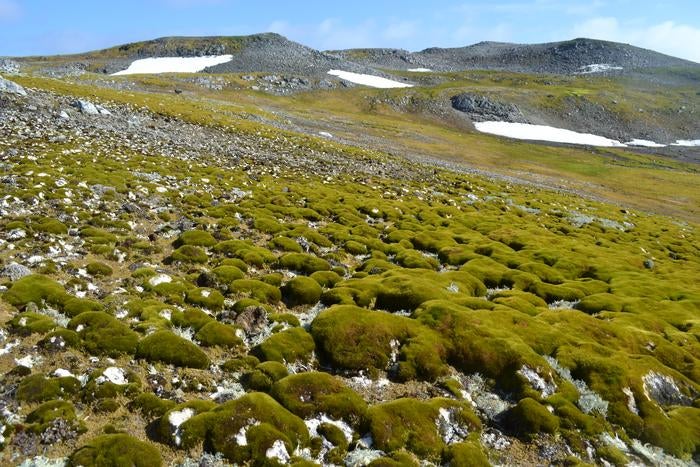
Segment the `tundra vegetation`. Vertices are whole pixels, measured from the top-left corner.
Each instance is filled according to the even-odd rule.
[[[35,131],[3,131],[20,118],[5,123],[0,138],[1,179],[0,262],[2,291],[0,343],[0,443],[3,463],[18,462],[40,454],[76,465],[190,465],[201,460],[242,465],[419,465],[425,461],[444,465],[625,463],[689,463],[698,456],[700,441],[700,242],[692,211],[682,220],[521,183],[427,166],[386,154],[285,132],[227,113],[205,99],[186,102],[164,95],[160,110],[153,95],[101,88],[92,97],[114,111],[104,119],[148,115],[156,125],[180,124],[249,138],[231,153],[180,148],[168,154],[85,123],[85,134],[37,121]],[[24,76],[17,80],[45,102],[61,106],[68,96],[85,97],[86,84]],[[331,156],[352,169],[336,170],[331,163],[310,170],[321,158],[303,162],[313,152]],[[583,153],[569,148],[546,148],[543,158]],[[256,154],[277,150],[279,159],[258,160]],[[625,161],[643,166],[648,156],[632,155]],[[514,147],[536,152],[536,147],[519,143]],[[618,176],[605,170],[604,183]]]

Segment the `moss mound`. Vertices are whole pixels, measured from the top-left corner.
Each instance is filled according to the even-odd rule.
[[[230,290],[235,293],[247,294],[249,297],[264,303],[278,303],[281,299],[281,293],[279,288],[261,281],[252,279],[242,279],[231,282]]]
[[[315,348],[314,340],[309,333],[302,328],[297,327],[279,332],[273,335],[252,350],[252,352],[255,356],[264,361],[272,361],[292,363],[299,361],[305,362],[309,360]]]
[[[139,339],[138,334],[132,331],[129,327],[107,313],[101,312],[84,312],[71,320],[68,325],[69,329],[76,331],[81,339],[81,345],[87,352],[100,355],[117,356],[121,354],[134,354]]]
[[[210,347],[217,346],[231,348],[240,346],[243,343],[236,333],[236,329],[232,326],[221,323],[217,321],[210,321],[210,322],[201,327],[195,335],[196,340],[206,347]]]
[[[320,299],[322,291],[321,286],[312,278],[301,276],[299,276],[292,279],[283,286],[281,290],[285,303],[291,307],[302,305],[314,304],[318,302]]]
[[[506,413],[505,418],[507,426],[515,433],[519,436],[526,438],[533,437],[542,432],[549,433],[555,433],[559,427],[559,422],[558,418],[547,410],[548,409],[532,398],[524,398],[520,402]]]
[[[181,367],[186,367],[204,369],[208,368],[210,364],[209,358],[198,346],[191,342],[168,331],[158,331],[146,337],[139,342],[136,352],[137,358],[141,358],[151,361],[157,361]]]
[[[182,233],[174,243],[174,246],[178,247],[186,245],[190,245],[200,247],[211,247],[217,244],[216,239],[208,232],[201,230],[191,230]]]
[[[267,394],[261,393],[250,393],[240,398],[223,404],[208,412],[192,417],[181,426],[182,432],[183,446],[190,446],[206,439],[213,451],[220,452],[230,461],[241,464],[266,458],[265,453],[277,440],[281,440],[290,454],[297,447],[303,447],[308,444],[309,438],[307,429],[303,421],[283,407]],[[243,433],[245,437],[245,444],[238,442],[244,438],[232,434]]]
[[[125,434],[108,434],[93,439],[89,443],[73,452],[69,457],[68,465],[73,467],[84,466],[109,467],[157,467],[162,465],[162,458],[157,448],[150,443],[144,442]]]
[[[342,381],[327,373],[313,372],[307,372],[299,374],[291,375],[276,382],[272,387],[270,394],[295,415],[305,419],[324,413],[336,419],[342,419],[354,426],[358,426],[365,420],[367,409],[367,404],[356,392],[346,386]]]
[[[198,247],[191,245],[183,245],[172,252],[171,258],[173,261],[185,263],[197,263],[202,264],[208,262],[208,257],[205,251]]]
[[[374,312],[353,306],[339,305],[325,310],[312,322],[311,329],[320,357],[336,368],[355,370],[366,370],[370,369],[385,370],[391,365],[396,365],[393,370],[398,378],[405,380],[416,378],[431,380],[443,375],[447,370],[445,363],[451,345],[436,332],[411,319],[386,313]],[[393,363],[391,357],[397,344],[400,348],[397,361]]]
[[[413,399],[405,398],[372,406],[368,412],[370,430],[377,448],[389,453],[404,449],[410,451],[423,458],[438,460],[442,457],[442,453],[446,446],[439,425],[435,422],[441,417],[449,416],[449,423],[460,426],[464,434],[481,430],[481,425],[478,418],[466,404],[446,399],[434,399],[424,402]]]
[[[44,303],[60,307],[70,298],[61,285],[48,277],[42,275],[34,274],[22,278],[13,283],[9,290],[3,295],[3,299],[12,305],[18,308],[23,308],[29,303],[34,303],[40,306]]]

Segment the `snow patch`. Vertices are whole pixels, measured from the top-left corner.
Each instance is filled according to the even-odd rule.
[[[697,140],[678,140],[674,143],[671,145],[676,146],[696,147],[700,146],[700,139],[695,139]]]
[[[406,71],[412,72],[425,73],[433,72],[432,71],[432,70],[428,68],[411,68]]]
[[[159,274],[150,278],[148,282],[150,286],[155,287],[160,284],[165,283],[171,283],[173,279],[169,275],[165,274]]]
[[[629,142],[625,143],[626,145],[631,146],[647,147],[654,148],[659,148],[666,147],[666,145],[654,142],[649,140],[638,139],[634,139]]]
[[[171,412],[168,417],[168,421],[171,426],[171,429],[173,432],[175,443],[178,447],[181,443],[182,439],[181,440],[180,426],[185,422],[195,415],[194,409],[189,408],[185,408],[184,410]]]
[[[102,376],[98,377],[96,381],[99,384],[101,384],[109,381],[110,382],[117,385],[124,385],[128,384],[128,380],[126,378],[122,369],[117,367],[109,367],[104,370]]]
[[[275,440],[273,444],[270,448],[266,450],[266,457],[269,459],[275,459],[279,462],[283,464],[288,464],[291,458],[283,441],[279,440]]]
[[[53,372],[53,376],[58,377],[75,377],[73,373],[72,373],[68,370],[62,368],[58,368]]]
[[[35,357],[31,355],[27,355],[27,356],[17,359],[16,357],[15,361],[16,365],[23,366],[27,368],[32,369],[35,365],[41,361],[41,357]]]
[[[515,139],[541,141],[607,147],[626,147],[626,145],[618,141],[591,134],[581,133],[564,129],[541,125],[493,121],[474,123],[476,129],[481,132]]]
[[[331,70],[327,73],[353,83],[376,88],[381,88],[385,89],[392,88],[406,88],[413,87],[413,85],[396,81],[381,77],[365,74],[361,74],[339,70]]]
[[[260,422],[254,419],[248,419],[247,424],[240,428],[240,430],[236,434],[234,438],[238,446],[248,446],[247,436],[247,432],[250,427],[256,426],[260,424]]]
[[[611,65],[612,64],[592,64],[580,67],[580,71],[579,74],[583,74],[602,73],[610,71],[619,71],[624,69],[623,67]]]
[[[351,442],[353,438],[353,428],[345,422],[341,420],[335,420],[329,417],[325,414],[321,414],[316,417],[304,421],[311,437],[319,436],[318,431],[319,426],[324,423],[333,425],[340,429],[348,442]]]
[[[112,76],[122,75],[141,74],[178,73],[196,73],[213,66],[226,63],[233,59],[233,55],[221,55],[217,56],[189,57],[167,57],[149,58],[136,60],[125,70],[112,74]]]

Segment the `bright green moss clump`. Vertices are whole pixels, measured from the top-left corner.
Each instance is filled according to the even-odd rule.
[[[481,427],[480,421],[467,404],[445,399],[435,399],[424,402],[409,398],[404,398],[376,405],[370,408],[368,412],[370,430],[377,448],[389,453],[403,449],[409,450],[422,458],[439,460],[446,446],[436,422],[442,415],[440,409],[449,416],[449,423],[456,424],[462,427],[469,432],[479,431]]]
[[[282,441],[290,454],[298,447],[307,446],[309,438],[308,431],[303,421],[283,407],[267,394],[261,393],[250,393],[240,398],[223,404],[208,412],[192,417],[181,426],[183,442],[183,446],[190,446],[205,439],[209,442],[212,450],[221,453],[229,460],[238,464],[245,464],[252,460],[264,460],[266,451],[278,440]],[[238,444],[237,437],[231,435],[239,432],[243,429],[246,434],[246,444]],[[250,421],[258,421],[257,426]]]
[[[26,376],[20,383],[17,389],[16,399],[20,401],[31,402],[40,402],[70,397],[77,393],[80,389],[80,382],[75,378],[70,377],[52,378],[46,378],[40,374]]]
[[[224,302],[224,296],[217,290],[202,288],[194,288],[187,291],[185,301],[190,304],[211,310],[219,310],[223,308]]]
[[[81,345],[86,352],[99,355],[117,356],[121,354],[134,354],[138,340],[138,334],[132,331],[129,327],[107,313],[101,312],[85,312],[70,320],[68,328],[77,332],[81,339]]]
[[[32,226],[33,230],[44,233],[56,235],[62,235],[67,234],[68,230],[67,226],[58,220],[54,219],[46,218],[37,223],[33,223]]]
[[[549,412],[543,405],[531,398],[525,398],[507,412],[506,417],[506,423],[510,428],[514,432],[520,436],[527,438],[534,436],[541,432],[554,433],[559,429],[559,421],[557,417]]]
[[[282,294],[287,305],[291,307],[301,305],[314,304],[319,301],[322,291],[321,287],[314,279],[303,276],[297,276],[285,284],[282,288]]]
[[[113,269],[108,265],[104,263],[100,262],[92,262],[87,265],[86,268],[87,273],[93,276],[99,277],[104,276],[111,276],[113,273]]]
[[[137,358],[141,358],[151,361],[157,361],[182,367],[188,367],[202,369],[208,368],[210,364],[209,358],[197,345],[168,331],[158,331],[146,337],[139,342],[136,352]]]
[[[279,258],[279,267],[309,275],[319,271],[330,271],[331,267],[329,263],[323,259],[309,254],[301,253],[289,253]]]
[[[339,305],[322,312],[312,323],[311,332],[316,342],[320,356],[336,368],[355,370],[377,369],[384,370],[390,366],[393,345],[399,344],[400,350],[394,371],[399,379],[406,380],[417,378],[432,380],[448,371],[445,364],[450,344],[436,332],[429,329],[412,319],[387,313],[375,312],[353,306]]]
[[[449,446],[446,456],[449,465],[468,467],[488,467],[491,465],[486,455],[478,442],[468,441],[467,442],[457,443]]]
[[[3,299],[12,305],[18,308],[22,308],[29,303],[34,303],[40,306],[45,302],[50,305],[58,306],[62,306],[70,297],[61,285],[46,276],[35,274],[24,277],[13,283],[9,290],[3,295]]]
[[[198,247],[190,245],[183,245],[172,252],[171,258],[173,261],[185,263],[205,263],[208,261],[208,257],[205,251]]]
[[[9,322],[8,325],[13,332],[19,334],[29,334],[38,333],[43,334],[48,332],[55,328],[56,324],[54,320],[48,316],[37,313],[29,312],[25,312],[18,315]]]
[[[201,247],[211,247],[217,244],[216,239],[208,232],[200,230],[193,230],[182,233],[174,243],[177,248],[184,245],[189,245]]]
[[[212,320],[200,328],[194,338],[204,346],[209,347],[217,346],[230,348],[240,346],[242,343],[241,339],[236,335],[236,329],[232,326]]]
[[[268,303],[278,303],[281,299],[281,293],[279,288],[261,281],[252,279],[243,279],[239,280],[236,280],[231,283],[231,292],[248,294],[250,298],[253,298],[261,302]]]
[[[342,419],[354,426],[359,426],[366,418],[367,404],[356,392],[344,385],[342,381],[327,373],[313,372],[306,372],[289,376],[276,382],[271,388],[271,395],[295,415],[305,419],[324,413],[336,419]]]
[[[253,354],[262,360],[293,363],[299,361],[308,361],[315,348],[314,339],[302,328],[296,327],[279,332],[273,335],[252,350]]]
[[[126,434],[108,434],[93,439],[89,443],[73,452],[69,457],[68,464],[72,467],[85,466],[118,467],[158,467],[162,465],[162,458],[157,448],[150,443],[144,442]]]

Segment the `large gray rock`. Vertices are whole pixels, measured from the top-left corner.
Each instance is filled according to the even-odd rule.
[[[77,108],[80,112],[89,115],[111,115],[111,112],[105,108],[99,105],[96,105],[89,101],[80,99],[73,102],[73,107]]]
[[[513,104],[495,101],[486,96],[468,93],[464,93],[451,97],[452,107],[459,111],[466,113],[472,121],[480,122],[485,121],[501,121],[522,123],[526,123],[524,117],[518,107]]]
[[[2,271],[1,275],[8,278],[13,282],[18,280],[24,277],[32,274],[32,271],[27,267],[17,263],[11,263],[6,266]]]
[[[4,78],[0,77],[0,92],[15,94],[19,95],[26,96],[27,94],[26,90],[21,86],[15,83]]]

